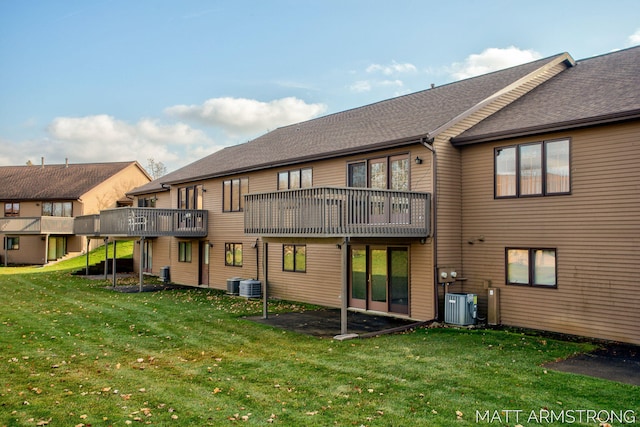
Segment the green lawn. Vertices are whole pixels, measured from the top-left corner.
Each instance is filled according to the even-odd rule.
[[[223,292],[199,289],[127,294],[107,289],[111,282],[72,276],[61,265],[56,270],[0,267],[0,288],[3,300],[0,310],[0,426],[102,426],[151,425],[200,426],[215,425],[352,426],[495,426],[568,425],[564,423],[530,419],[532,415],[550,418],[549,413],[579,416],[577,411],[631,411],[640,417],[640,387],[547,370],[540,364],[593,348],[592,344],[560,341],[538,336],[506,331],[454,329],[418,329],[408,333],[341,342],[301,335],[250,322],[243,316],[261,314],[262,302],[227,296]],[[272,302],[271,311],[305,310],[301,304]],[[571,425],[599,425],[595,422],[576,422]]]

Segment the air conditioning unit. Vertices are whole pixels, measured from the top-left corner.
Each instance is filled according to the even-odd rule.
[[[445,293],[445,322],[451,324],[463,326],[475,324],[477,315],[477,295],[473,294],[451,293]]]
[[[240,281],[239,286],[239,296],[243,297],[252,298],[260,298],[262,295],[262,286],[261,281],[256,280],[252,279],[248,279]]]
[[[232,295],[239,295],[239,286],[240,282],[244,279],[242,279],[238,277],[233,277],[235,278],[231,278],[227,279],[227,294]]]
[[[168,266],[163,266],[160,271],[160,280],[164,283],[169,283],[170,281],[170,267]]]

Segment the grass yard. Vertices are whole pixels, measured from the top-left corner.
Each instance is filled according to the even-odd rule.
[[[578,422],[579,411],[630,411],[640,417],[640,387],[546,370],[540,364],[593,348],[593,344],[558,341],[543,337],[503,331],[455,329],[418,329],[407,333],[341,342],[305,336],[250,322],[242,316],[261,314],[262,302],[227,296],[221,291],[197,289],[142,293],[119,293],[109,289],[110,282],[73,276],[62,265],[55,268],[0,268],[0,287],[3,302],[0,306],[0,426],[116,426],[137,425],[184,426],[257,425],[307,426],[462,426],[600,425],[595,419]],[[271,311],[305,310],[304,305],[273,301]],[[575,417],[575,422],[551,422],[550,413]]]

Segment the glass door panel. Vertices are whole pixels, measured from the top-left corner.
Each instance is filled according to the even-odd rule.
[[[409,314],[409,309],[408,301],[409,297],[409,260],[407,248],[389,248],[389,258],[390,262],[389,271],[389,283],[390,305],[390,311],[396,313]]]
[[[367,291],[367,252],[366,247],[351,246],[350,251],[350,282],[349,305],[352,307],[366,309]]]
[[[388,311],[387,298],[387,253],[386,249],[372,248],[369,253],[370,263],[370,288],[368,306],[369,309],[380,311]]]

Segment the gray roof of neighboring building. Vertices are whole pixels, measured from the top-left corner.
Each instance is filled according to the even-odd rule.
[[[505,87],[564,54],[560,54],[549,58],[410,94],[277,129],[246,143],[225,148],[134,190],[129,194],[144,194],[162,190],[161,183],[174,184],[193,181],[276,166],[339,156],[351,153],[373,150],[417,140]]]
[[[46,200],[76,200],[93,188],[119,172],[138,162],[131,161],[127,162],[94,163],[80,164],[53,164],[22,166],[0,166],[0,200],[7,201]]]
[[[451,140],[454,145],[461,145],[511,137],[572,128],[640,117],[640,47],[636,47],[578,61],[576,66],[568,69],[534,89],[530,92]]]

